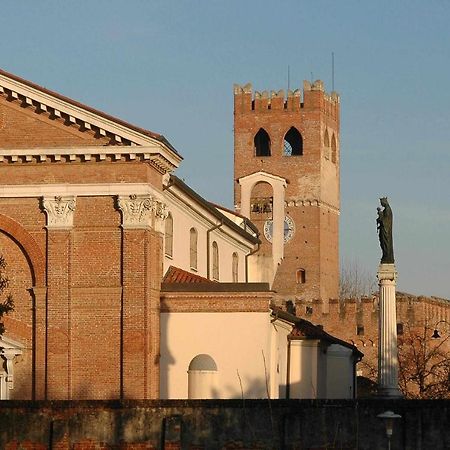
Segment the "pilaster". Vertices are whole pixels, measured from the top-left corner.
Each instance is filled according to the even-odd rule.
[[[126,398],[141,399],[158,398],[159,394],[160,299],[160,286],[162,274],[162,232],[167,214],[166,207],[163,203],[149,195],[118,196],[118,205],[122,213],[122,274],[121,361],[121,397]]]
[[[46,362],[46,307],[46,303],[47,287],[33,287],[32,292],[34,304],[34,335],[33,339],[34,343],[33,362],[33,400],[41,400],[46,399],[46,375],[47,371]]]
[[[46,399],[71,399],[71,322],[70,290],[72,247],[72,230],[76,200],[75,196],[55,196],[53,197],[44,197],[42,202],[47,218],[47,312],[47,341],[46,354],[47,358],[46,375]],[[38,358],[42,358],[41,353]]]

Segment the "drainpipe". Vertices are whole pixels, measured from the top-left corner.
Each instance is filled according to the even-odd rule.
[[[291,339],[288,338],[287,347],[287,351],[286,376],[286,399],[290,399],[290,376],[291,356]]]
[[[223,220],[222,218],[219,224],[214,226],[210,229],[207,230],[207,279],[210,280],[210,233],[215,230],[219,228],[223,225]]]
[[[247,284],[248,280],[248,258],[254,254],[259,251],[260,247],[260,243],[258,241],[257,246],[253,251],[252,251],[245,255],[245,281]]]

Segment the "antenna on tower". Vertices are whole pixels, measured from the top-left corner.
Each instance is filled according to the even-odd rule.
[[[332,91],[334,91],[335,90],[334,85],[334,53],[333,51],[331,55],[332,57]]]
[[[288,64],[287,77],[287,90],[289,93],[290,87],[290,67]]]
[[[311,83],[313,83],[313,72],[310,72],[311,76]]]

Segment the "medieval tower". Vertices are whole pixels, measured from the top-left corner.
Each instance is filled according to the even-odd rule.
[[[296,303],[323,301],[326,311],[329,298],[337,298],[339,286],[339,255],[338,251],[340,195],[339,182],[340,163],[339,140],[339,97],[337,93],[326,94],[322,81],[309,82],[304,81],[303,94],[299,90],[289,91],[286,99],[284,91],[253,93],[251,84],[234,87],[234,197],[237,210],[255,223],[260,231],[261,246],[254,256],[250,269],[250,278],[255,281],[271,278],[273,289],[277,291],[280,300],[291,300]]]

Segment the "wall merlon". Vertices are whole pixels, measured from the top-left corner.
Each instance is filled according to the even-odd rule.
[[[251,111],[275,110],[298,111],[302,108],[326,108],[325,101],[331,106],[331,116],[337,116],[335,109],[339,105],[340,99],[338,92],[327,93],[324,88],[324,84],[322,80],[317,80],[312,83],[308,81],[304,81],[303,90],[303,103],[300,89],[290,90],[286,91],[282,89],[277,91],[253,91],[251,82],[242,86],[237,84],[234,85],[234,90],[235,112],[239,114]]]

